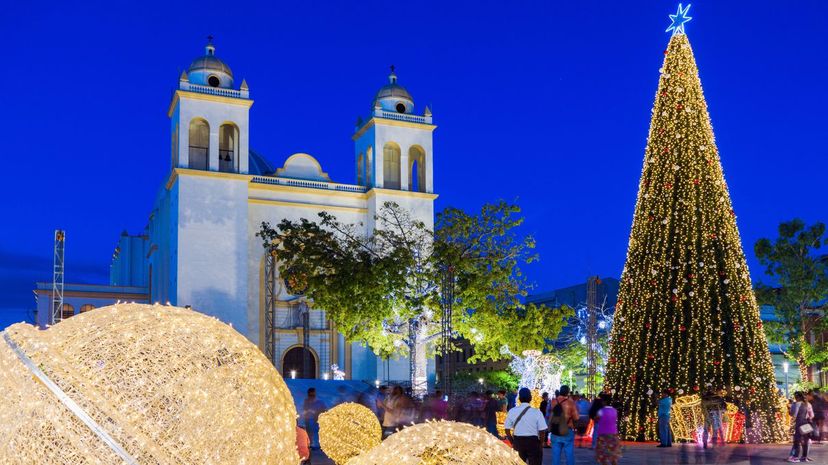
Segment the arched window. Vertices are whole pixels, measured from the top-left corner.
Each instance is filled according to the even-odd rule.
[[[80,313],[83,313],[92,310],[96,308],[94,305],[90,304],[85,304],[80,307]]]
[[[209,149],[209,126],[207,122],[201,119],[195,119],[191,121],[189,129],[189,153],[188,168],[192,169],[207,170],[209,167],[208,159]]]
[[[383,157],[383,172],[384,176],[383,187],[387,189],[400,189],[400,165],[401,151],[399,146],[394,143],[388,143],[384,146]]]
[[[418,146],[412,146],[409,150],[409,188],[411,191],[426,192],[425,170],[426,172],[426,159],[424,150]]]
[[[366,186],[371,187],[373,180],[373,160],[374,162],[373,155],[373,147],[368,147],[366,154]]]
[[[236,163],[238,152],[238,130],[233,124],[222,124],[219,130],[219,171],[224,172],[236,172]]]
[[[361,152],[358,156],[357,163],[357,184],[359,185],[363,185],[364,171],[364,156]]]
[[[73,316],[74,314],[74,308],[71,304],[65,303],[64,302],[62,309],[61,315],[61,319],[67,319]]]

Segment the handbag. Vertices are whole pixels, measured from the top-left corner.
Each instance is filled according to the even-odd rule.
[[[798,428],[799,433],[803,435],[810,435],[814,430],[813,426],[809,423],[801,424]]]

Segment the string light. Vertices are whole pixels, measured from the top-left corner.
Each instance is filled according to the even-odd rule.
[[[11,325],[0,340],[0,458],[0,463],[52,465],[72,463],[107,464],[124,463],[92,428],[79,421],[79,413],[71,411],[61,397],[37,380],[12,348],[13,343],[50,380],[130,456],[141,464],[172,463],[184,465],[252,463],[278,465],[299,463],[295,442],[296,412],[292,397],[281,377],[257,347],[227,325],[211,317],[182,308],[139,304],[120,304],[87,311],[41,331],[28,324]]]
[[[519,386],[528,388],[535,391],[552,393],[560,387],[562,375],[564,367],[560,360],[554,355],[550,353],[544,353],[538,350],[524,350],[520,356],[513,354],[506,349],[500,351],[506,355],[511,355],[513,359],[510,363],[510,369],[520,377]]]
[[[349,402],[338,405],[319,416],[319,435],[320,445],[325,454],[338,465],[344,465],[352,458],[373,448],[381,442],[382,434],[381,426],[375,414],[369,409],[359,404]]]
[[[432,421],[407,427],[391,435],[377,447],[348,461],[346,465],[520,465],[524,465],[517,453],[485,430],[468,424],[448,421]]]
[[[774,372],[750,278],[692,50],[686,34],[673,34],[666,51],[654,107],[624,271],[622,275],[611,338],[605,389],[614,393],[627,413],[619,423],[622,438],[654,440],[657,436],[656,397],[645,393],[667,389],[673,394],[698,394],[708,386],[729,389],[741,404],[747,404],[758,421],[752,422],[755,434],[750,440],[773,443],[786,437],[779,425]]]

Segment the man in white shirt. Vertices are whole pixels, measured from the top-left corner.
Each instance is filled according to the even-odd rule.
[[[519,400],[521,404],[508,411],[504,424],[506,436],[523,461],[530,465],[541,465],[543,452],[542,445],[542,440],[546,435],[547,424],[542,413],[537,409],[530,406],[532,395],[530,389],[522,388],[519,392]]]

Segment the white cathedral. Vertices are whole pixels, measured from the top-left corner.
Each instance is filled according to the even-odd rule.
[[[346,342],[321,309],[306,309],[279,279],[265,279],[265,253],[261,238],[255,236],[264,220],[274,225],[282,220],[317,219],[320,211],[330,212],[343,222],[363,225],[366,235],[373,229],[376,210],[389,200],[409,209],[413,217],[433,228],[434,209],[433,176],[432,115],[427,107],[417,116],[413,99],[391,70],[388,83],[377,92],[371,113],[358,123],[353,139],[355,184],[333,182],[315,158],[302,152],[289,156],[282,167],[275,170],[264,158],[250,150],[249,113],[253,102],[245,80],[237,87],[231,68],[216,56],[214,44],[208,43],[204,55],[194,60],[187,71],[181,75],[168,110],[171,132],[171,170],[158,194],[143,236],[123,236],[113,258],[110,286],[143,286],[149,301],[189,307],[227,322],[261,348],[285,377],[324,378],[332,376],[331,365],[338,365],[347,380],[408,380],[408,360],[380,360],[368,347]],[[96,306],[105,302],[94,299],[94,292],[85,297]],[[433,382],[434,360],[429,360],[429,376]],[[265,288],[268,281],[274,282],[271,298]],[[72,285],[67,285],[67,294],[72,295]]]

